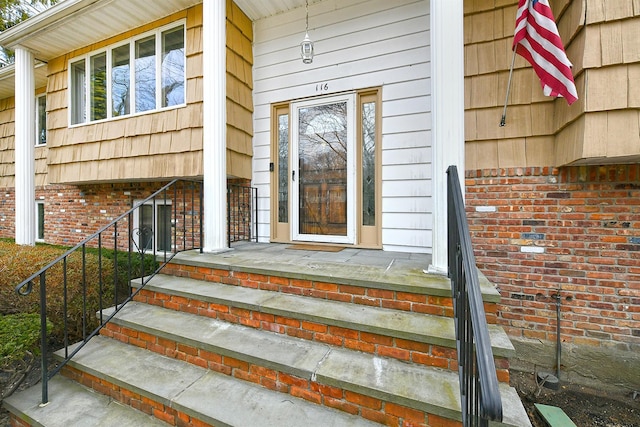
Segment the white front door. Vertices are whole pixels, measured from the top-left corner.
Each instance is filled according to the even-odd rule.
[[[354,126],[354,93],[306,101],[292,104],[292,144],[290,185],[292,200],[291,240],[319,242],[353,244],[355,237],[355,207],[354,176],[355,162],[354,143],[355,139]]]

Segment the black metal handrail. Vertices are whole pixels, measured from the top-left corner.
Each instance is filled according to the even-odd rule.
[[[257,188],[243,185],[233,184],[229,184],[227,191],[227,238],[229,247],[233,242],[244,241],[258,241],[257,228],[258,205],[257,201],[258,195]]]
[[[174,180],[143,200],[137,203],[129,210],[78,244],[14,288],[18,294],[25,296],[31,293],[35,283],[39,283],[41,328],[42,405],[48,403],[48,381],[62,369],[70,359],[120,311],[124,305],[133,299],[155,274],[167,264],[179,252],[196,249],[202,250],[203,185],[201,181]],[[54,297],[62,298],[63,310],[63,345],[65,358],[56,368],[48,372],[47,359],[48,352],[47,319],[47,274],[55,275],[62,283],[61,294]],[[82,340],[72,347],[69,343],[70,336],[67,320],[69,313],[69,300],[78,295],[69,295],[70,282],[68,284],[69,260],[76,256],[81,256],[80,288],[82,293]],[[98,326],[91,330],[91,317],[97,314],[88,312],[87,297],[98,293]],[[93,253],[97,260],[97,268],[90,268],[95,273],[91,277],[87,260],[88,253]],[[131,286],[131,279],[140,277],[140,285],[134,292]],[[108,315],[102,312],[112,307]],[[106,282],[110,272],[113,277]]]
[[[456,333],[459,372],[462,419],[464,426],[487,426],[489,420],[502,421],[502,406],[495,366],[477,272],[458,174],[456,166],[451,165],[447,170],[448,180],[447,190],[448,194],[448,268],[451,281]]]

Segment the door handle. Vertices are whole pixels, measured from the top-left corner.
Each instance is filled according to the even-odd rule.
[[[295,182],[295,170],[292,170],[292,181]]]

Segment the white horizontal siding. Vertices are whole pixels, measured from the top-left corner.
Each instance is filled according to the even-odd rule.
[[[275,103],[371,87],[382,87],[382,210],[383,244],[385,249],[422,252],[430,252],[432,247],[431,124],[429,21],[429,4],[427,0],[325,0],[309,5],[309,36],[314,41],[315,55],[312,65],[303,64],[299,55],[299,44],[304,36],[305,10],[301,8],[254,22],[254,185],[259,188],[259,237],[262,242],[269,240],[269,189],[270,121],[271,105]],[[316,90],[319,83],[327,84],[329,90]]]

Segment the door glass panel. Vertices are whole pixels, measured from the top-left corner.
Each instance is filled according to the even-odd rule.
[[[362,186],[362,225],[369,226],[375,226],[375,159],[376,137],[375,108],[375,102],[362,103]]]
[[[298,166],[299,176],[298,180],[299,202],[299,234],[347,236],[347,101],[333,103],[302,108],[298,109]]]
[[[289,221],[288,209],[289,197],[289,189],[288,187],[289,179],[289,121],[288,114],[283,114],[278,116],[278,222],[285,223]]]

